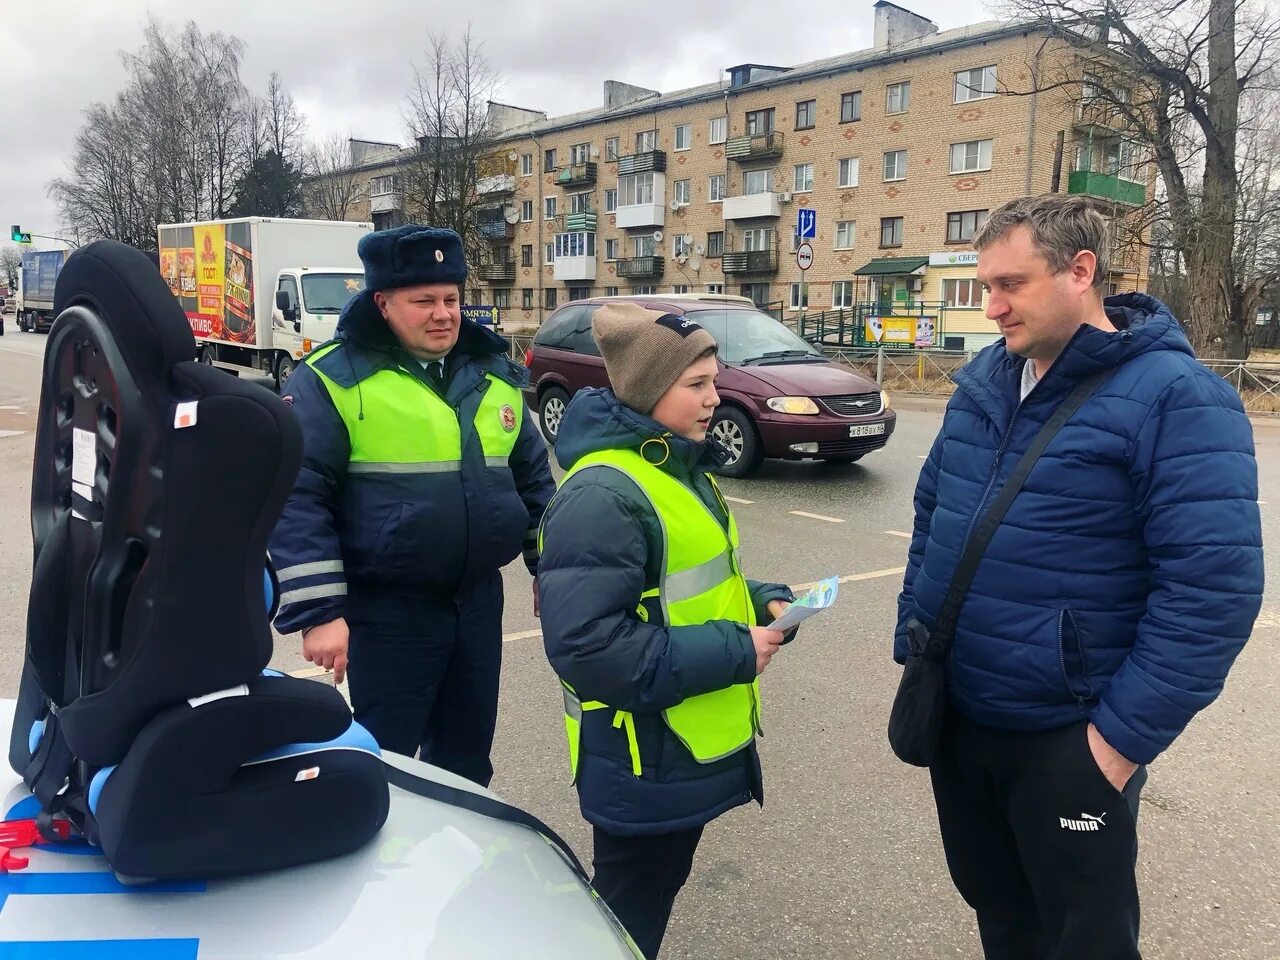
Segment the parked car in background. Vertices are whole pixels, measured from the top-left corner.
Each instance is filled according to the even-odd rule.
[[[546,439],[554,444],[568,402],[579,389],[609,386],[604,364],[591,333],[591,318],[597,308],[613,299],[625,299],[649,308],[692,318],[708,330],[717,341],[722,368],[716,384],[721,400],[709,433],[729,450],[732,458],[719,472],[729,477],[743,477],[755,470],[764,458],[811,459],[848,463],[886,445],[897,420],[886,393],[873,381],[832,360],[744,298],[709,295],[654,295],[582,300],[564,304],[542,324],[524,358],[530,371],[529,404],[538,412]]]

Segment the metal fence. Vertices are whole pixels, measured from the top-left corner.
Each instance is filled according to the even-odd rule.
[[[1220,375],[1240,393],[1246,412],[1252,415],[1280,415],[1280,361],[1250,361],[1207,359],[1202,361],[1207,367]]]

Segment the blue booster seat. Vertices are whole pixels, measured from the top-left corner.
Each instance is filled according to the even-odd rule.
[[[55,304],[58,315],[45,354],[32,480],[33,571],[24,667],[9,757],[42,807],[37,825],[50,842],[61,838],[54,820],[69,820],[75,832],[100,849],[118,876],[135,880],[222,877],[287,867],[355,851],[377,833],[388,815],[388,780],[376,745],[333,687],[264,670],[273,651],[269,625],[277,592],[273,574],[264,571],[267,542],[293,484],[301,460],[301,433],[287,406],[269,390],[192,361],[196,345],[183,310],[145,254],[113,241],[98,241],[72,254],[58,279]]]

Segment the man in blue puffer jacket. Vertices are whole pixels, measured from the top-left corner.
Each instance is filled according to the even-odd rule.
[[[1137,799],[1149,765],[1218,694],[1260,608],[1263,569],[1253,437],[1238,394],[1196,360],[1185,335],[1165,306],[1143,293],[1102,299],[1108,256],[1108,224],[1083,198],[1056,195],[1015,201],[994,212],[975,238],[979,279],[989,292],[987,312],[1005,336],[963,369],[915,492],[915,522],[894,644],[895,660],[904,661],[908,619],[934,624],[966,538],[1040,428],[1077,382],[1103,369],[1112,373],[1047,447],[989,545],[964,604],[947,665],[951,713],[931,776],[948,866],[957,888],[975,912],[988,960],[1138,959],[1139,907],[1135,876]]]

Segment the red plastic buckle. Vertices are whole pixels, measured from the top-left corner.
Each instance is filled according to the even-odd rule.
[[[23,819],[19,820],[0,821],[0,873],[23,869],[28,865],[30,859],[13,854],[12,848],[25,848],[48,842],[40,832],[35,819]],[[72,826],[69,820],[52,820],[50,826],[59,837],[63,841],[71,839]]]

